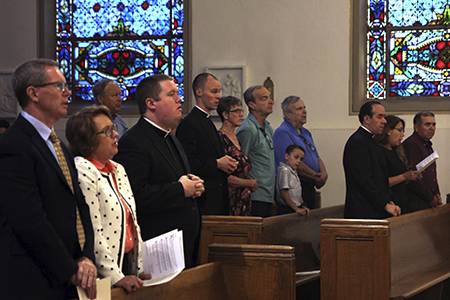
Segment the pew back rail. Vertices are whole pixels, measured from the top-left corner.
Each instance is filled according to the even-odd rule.
[[[151,299],[172,300],[203,300],[216,299],[221,300],[242,299],[255,300],[259,299],[264,300],[280,299],[295,300],[294,280],[295,276],[295,261],[293,248],[288,246],[250,245],[214,244],[210,246],[210,258],[214,263],[204,264],[194,268],[185,270],[170,282],[155,286],[145,287],[134,293],[128,294],[119,288],[112,289],[112,300],[147,300]]]
[[[450,204],[439,208],[426,210],[383,220],[323,219],[321,227],[321,289],[322,299],[420,299],[421,295],[429,294],[428,299],[440,299],[443,283],[450,278]]]

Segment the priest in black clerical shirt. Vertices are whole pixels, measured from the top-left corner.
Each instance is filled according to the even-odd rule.
[[[361,125],[355,133],[350,137],[345,146],[343,160],[346,183],[346,197],[344,214],[346,218],[365,219],[382,219],[387,217],[400,215],[401,211],[399,206],[394,203],[389,201],[389,188],[387,171],[380,147],[374,142],[373,137],[376,134],[381,134],[386,123],[385,116],[385,110],[379,101],[368,101],[362,105],[358,116]]]
[[[194,94],[196,101],[196,105],[180,124],[177,130],[177,135],[185,150],[192,168],[193,172],[200,176],[205,182],[205,192],[199,200],[199,206],[202,214],[215,215],[229,215],[229,210],[228,187],[227,176],[237,168],[238,162],[233,158],[225,154],[224,146],[213,123],[210,119],[210,112],[217,108],[222,92],[221,82],[214,75],[207,73],[200,73],[194,80],[192,85]]]
[[[200,217],[196,198],[200,197],[204,190],[203,180],[190,173],[190,166],[182,146],[172,132],[176,128],[182,117],[181,103],[177,86],[171,77],[164,75],[155,75],[142,80],[138,85],[135,96],[139,106],[141,117],[138,121],[119,141],[119,151],[115,159],[124,166],[128,175],[136,202],[138,218],[141,230],[142,238],[146,240],[175,229],[183,230],[183,235],[186,267],[192,267],[195,263],[198,247],[200,223]]]

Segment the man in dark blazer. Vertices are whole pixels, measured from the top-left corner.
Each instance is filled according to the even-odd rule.
[[[373,140],[374,135],[381,134],[386,123],[385,116],[385,110],[379,101],[368,101],[362,105],[358,116],[361,125],[355,133],[350,137],[345,146],[343,160],[346,183],[346,197],[344,214],[346,218],[369,219],[379,219],[386,218],[390,216],[396,216],[400,214],[400,208],[392,202],[389,201],[389,193],[388,176],[381,149]]]
[[[64,145],[55,147],[49,138],[57,120],[67,115],[68,98],[71,94],[67,87],[65,78],[54,61],[41,59],[27,62],[18,67],[14,73],[13,84],[17,99],[23,110],[7,133],[0,138],[0,190],[2,194],[0,202],[0,265],[2,269],[0,281],[1,299],[64,299],[75,296],[74,285],[83,287],[90,297],[94,298],[96,293],[95,289],[96,269],[94,263],[93,243],[94,238],[88,209],[78,185],[77,173],[72,159]],[[81,250],[76,227],[78,210],[85,237],[84,246]],[[64,176],[55,148],[66,159],[68,171]]]
[[[182,146],[172,133],[182,118],[181,100],[178,94],[178,89],[173,79],[165,75],[155,75],[142,80],[138,85],[135,96],[139,106],[141,117],[138,121],[119,141],[119,152],[114,159],[124,166],[129,177],[137,208],[138,219],[141,229],[142,238],[146,240],[175,229],[183,230],[183,235],[186,267],[192,267],[195,263],[198,246],[200,219],[196,198],[200,196],[204,190],[203,181],[198,177],[190,173],[190,167]]]
[[[229,210],[228,190],[227,181],[227,175],[231,173],[236,169],[238,162],[231,157],[225,154],[223,144],[218,134],[215,126],[210,118],[210,113],[217,108],[222,92],[221,82],[214,75],[207,73],[203,73],[196,76],[193,82],[193,90],[196,101],[196,105],[180,124],[177,130],[177,136],[181,142],[185,150],[194,173],[199,175],[205,182],[205,192],[199,202],[200,210],[202,214],[209,215],[229,215]]]

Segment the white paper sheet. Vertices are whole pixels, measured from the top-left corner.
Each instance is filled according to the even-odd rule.
[[[422,172],[439,158],[439,156],[437,152],[435,151],[427,157],[416,165],[416,169],[418,172]]]
[[[164,283],[169,281],[178,275],[185,267],[183,243],[183,236],[182,231],[174,230],[151,239],[144,242],[144,272],[152,275],[152,279],[144,281],[144,286],[150,286]]]

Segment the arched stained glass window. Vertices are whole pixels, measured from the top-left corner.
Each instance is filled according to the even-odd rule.
[[[401,112],[427,109],[440,110],[450,110],[450,0],[362,0],[357,8],[352,11],[364,20],[364,27],[354,19],[354,25],[360,25],[354,32],[355,43],[353,49],[359,53],[359,58],[353,60],[353,111],[357,111],[361,103],[366,100],[373,99],[382,101],[390,111],[396,111]],[[361,66],[360,55],[364,55],[365,66]],[[365,11],[365,15],[361,15],[361,11]],[[364,33],[364,43],[362,38]]]
[[[121,86],[125,103],[131,100],[136,87],[140,80],[152,74],[163,73],[174,77],[179,86],[180,94],[184,96],[185,69],[184,24],[184,0],[56,0],[56,57],[71,87],[73,103],[83,103],[93,100],[91,89],[94,83],[102,79],[113,79]]]

